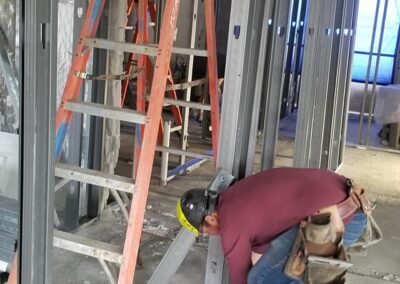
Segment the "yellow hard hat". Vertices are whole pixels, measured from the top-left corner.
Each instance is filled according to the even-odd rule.
[[[208,195],[206,190],[202,189],[192,189],[185,193],[178,201],[176,211],[177,218],[182,226],[194,233],[196,237],[199,235],[199,227],[203,224],[205,216],[209,213],[208,206]]]

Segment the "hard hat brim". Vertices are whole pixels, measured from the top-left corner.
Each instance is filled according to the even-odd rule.
[[[182,210],[181,203],[181,199],[179,199],[177,203],[176,212],[176,214],[177,218],[181,225],[193,233],[197,238],[199,234],[199,230],[192,225],[187,219],[184,214]]]

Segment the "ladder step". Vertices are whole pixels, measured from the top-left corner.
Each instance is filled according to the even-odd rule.
[[[166,152],[171,154],[178,155],[182,156],[182,155],[190,157],[203,159],[212,160],[213,158],[214,157],[210,155],[206,155],[198,153],[187,151],[179,149],[172,148],[160,146],[156,146],[156,151],[161,152]]]
[[[211,110],[211,106],[209,105],[187,101],[174,99],[168,98],[164,98],[164,106],[172,105],[184,107],[188,107],[196,109],[209,111]]]
[[[64,107],[67,110],[80,113],[83,113],[96,116],[123,121],[141,124],[146,124],[147,121],[147,117],[145,113],[135,111],[118,107],[109,106],[100,104],[87,102],[67,101]]]
[[[142,44],[136,44],[117,41],[113,41],[104,39],[96,38],[84,38],[84,45],[92,48],[96,48],[112,50],[118,50],[120,51],[146,55],[151,56],[157,56],[158,52],[158,46],[149,44],[146,45]],[[195,49],[189,48],[173,47],[172,52],[177,54],[192,55],[202,57],[207,57],[207,51],[205,50]]]
[[[132,179],[125,177],[109,174],[76,166],[60,163],[56,163],[55,170],[55,176],[70,180],[80,181],[81,182],[99,186],[109,188],[130,193],[133,193],[135,189],[135,186]]]
[[[93,257],[115,263],[120,264],[122,261],[122,255],[121,248],[118,246],[95,240],[91,239],[85,237],[64,232],[56,230],[54,231],[53,245],[59,248],[77,253]]]

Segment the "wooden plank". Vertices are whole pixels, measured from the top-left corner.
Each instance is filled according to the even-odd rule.
[[[81,236],[59,231],[54,229],[54,234],[53,245],[59,248],[77,253],[93,257],[111,262],[120,264],[122,261],[121,247],[113,245],[103,242],[91,239]]]
[[[158,52],[158,48],[157,45],[147,44],[137,44],[122,42],[103,39],[97,38],[86,38],[84,41],[84,45],[93,48],[98,48],[112,50],[118,50],[126,52],[151,56],[157,56]],[[207,51],[205,50],[177,47],[173,47],[172,52],[178,54],[199,56],[200,57],[207,57]]]
[[[94,103],[87,102],[67,101],[64,107],[67,110],[101,117],[134,123],[144,124],[148,121],[145,113],[135,111],[127,109]]]
[[[85,183],[99,186],[118,190],[130,193],[133,193],[135,186],[132,179],[125,177],[114,175],[109,174],[93,170],[83,168],[76,166],[65,164],[60,163],[56,163],[55,171],[55,175],[59,177],[71,180],[79,181]]]

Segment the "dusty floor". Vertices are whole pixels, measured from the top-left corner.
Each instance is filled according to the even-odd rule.
[[[381,225],[384,235],[384,240],[370,250],[366,257],[353,257],[354,265],[348,278],[348,283],[359,284],[400,282],[400,219],[398,218],[400,211],[400,156],[396,154],[348,147],[345,154],[345,163],[340,167],[339,172],[354,179],[372,193],[379,203],[375,213],[377,221]],[[140,251],[144,264],[136,270],[135,283],[144,283],[148,280],[179,229],[175,216],[175,208],[177,197],[188,188],[206,186],[209,182],[212,175],[212,162],[207,162],[191,173],[180,176],[169,183],[166,187],[160,186],[159,175],[159,156],[154,167],[150,194],[147,207]],[[54,250],[55,283],[109,283],[106,276],[97,260],[58,249]],[[99,219],[93,221],[90,225],[81,227],[77,233],[114,244],[122,244],[126,222],[117,206],[110,206]],[[197,244],[193,248],[175,276],[169,283],[204,283],[205,262],[207,254],[207,245],[203,242]],[[116,171],[122,175],[127,175],[131,172],[132,164],[129,160],[131,153],[132,137],[125,134],[120,152],[122,157]],[[278,148],[278,155],[276,161],[276,166],[290,166],[293,154],[293,141],[286,139],[281,139]],[[209,141],[205,141],[199,148],[206,149],[209,145]],[[255,171],[259,166],[259,161],[255,161]]]

